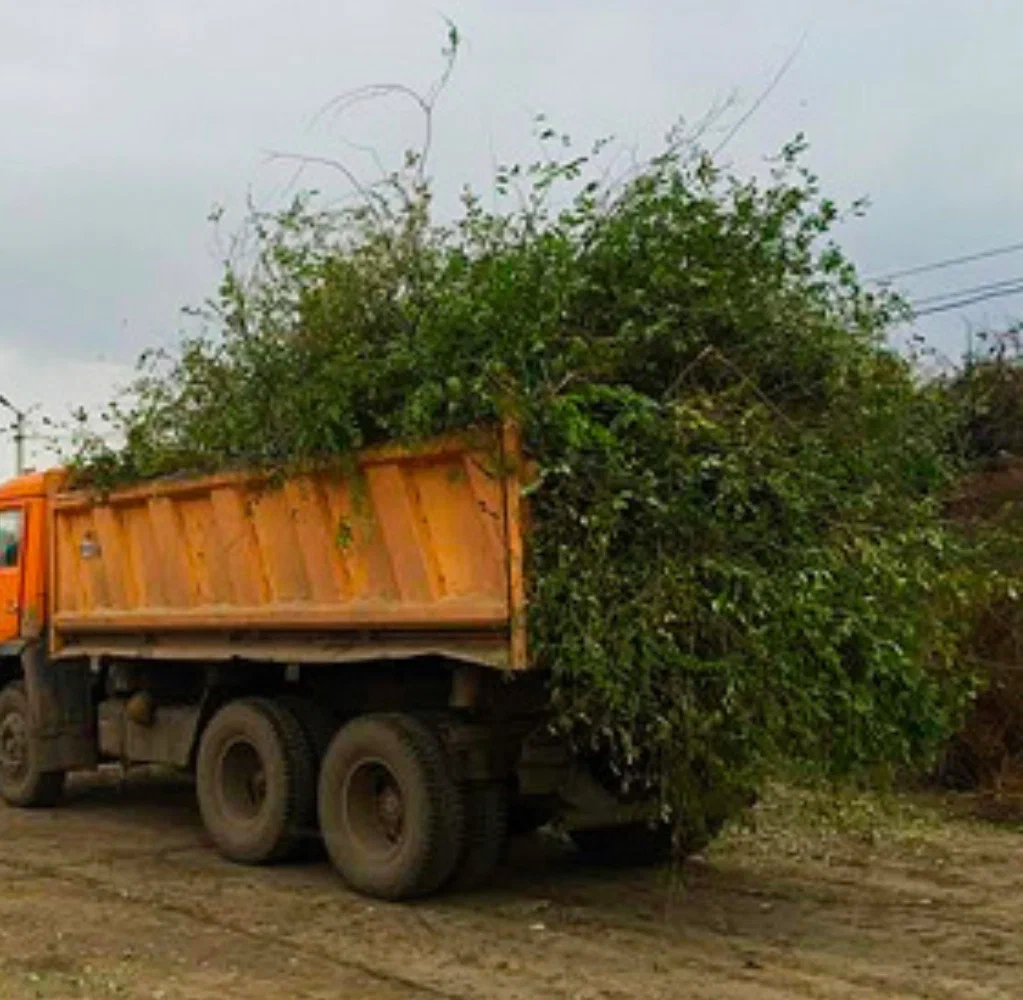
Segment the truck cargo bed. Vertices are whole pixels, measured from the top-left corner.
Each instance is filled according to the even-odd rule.
[[[297,631],[322,633],[457,634],[472,644],[486,636],[505,647],[501,665],[525,667],[518,437],[511,427],[500,434],[477,433],[434,440],[415,448],[387,447],[360,452],[349,469],[322,469],[280,480],[262,475],[239,473],[200,478],[158,480],[99,496],[89,490],[59,494],[52,505],[51,645],[55,652],[85,650],[105,636],[152,642],[169,637],[215,632],[291,636]]]

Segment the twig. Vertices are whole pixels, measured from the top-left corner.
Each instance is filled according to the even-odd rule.
[[[676,391],[681,385],[690,372],[700,365],[709,354],[716,350],[714,346],[708,344],[698,353],[696,357],[683,368],[669,386],[664,395],[666,399],[671,399]]]
[[[750,108],[735,124],[726,134],[724,138],[712,152],[712,156],[716,158],[749,121],[766,101],[780,83],[791,67],[802,48],[807,38],[807,34],[805,30],[802,36],[767,86],[761,93]]]
[[[367,204],[378,216],[391,214],[385,198],[361,181],[352,170],[340,161],[328,157],[305,154],[296,154],[279,151],[268,151],[267,155],[270,162],[283,161],[300,163],[299,169],[295,182],[306,166],[313,165],[325,166],[342,174],[351,185],[365,200]]]

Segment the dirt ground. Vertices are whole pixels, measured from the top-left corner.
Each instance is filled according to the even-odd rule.
[[[0,809],[0,998],[140,997],[149,1000],[438,997],[447,998],[713,998],[717,1000],[781,1000],[785,998],[1023,998],[1023,825],[949,818],[949,802],[894,804],[859,799],[831,809],[786,790],[769,796],[756,815],[756,829],[737,829],[683,871],[606,872],[585,868],[554,842],[537,837],[517,844],[496,885],[482,893],[401,906],[372,902],[348,892],[321,860],[264,870],[232,866],[206,845],[189,787],[144,775],[123,784],[109,777],[74,783],[68,805],[48,813]]]

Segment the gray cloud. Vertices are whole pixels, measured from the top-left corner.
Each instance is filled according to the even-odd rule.
[[[444,26],[433,6],[405,0],[363,4],[297,0],[287,4],[265,0],[37,0],[31,5],[0,0],[0,360],[0,390],[57,411],[87,382],[96,396],[145,345],[172,340],[181,324],[178,308],[211,291],[219,269],[206,214],[214,202],[239,210],[248,191],[271,202],[288,172],[265,162],[267,149],[340,153],[339,132],[393,156],[419,132],[416,116],[395,101],[310,131],[310,117],[330,96],[367,82],[397,80],[422,88],[437,73]],[[466,37],[455,78],[438,114],[434,172],[450,192],[465,178],[484,185],[493,160],[532,155],[529,120],[540,109],[582,139],[611,134],[649,150],[679,113],[693,120],[733,90],[746,103],[754,99],[804,34],[803,48],[783,82],[727,150],[738,170],[750,170],[800,129],[812,142],[811,162],[838,198],[871,195],[875,209],[844,234],[845,243],[868,273],[1023,239],[1023,189],[1018,182],[1023,73],[1017,50],[1023,33],[1023,6],[1014,0],[866,2],[643,0],[518,0],[514,5],[457,0],[443,6]],[[915,280],[909,289],[918,295],[1023,273],[1023,255]],[[924,324],[933,341],[953,353],[959,350],[964,322],[1002,319],[1023,297]],[[47,382],[41,370],[64,372]]]

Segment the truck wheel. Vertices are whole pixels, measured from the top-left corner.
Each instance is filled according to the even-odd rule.
[[[251,698],[230,702],[215,715],[203,733],[197,761],[197,794],[204,825],[220,852],[229,859],[243,863],[260,864],[283,859],[294,850],[307,827],[314,808],[314,784],[312,754],[299,722],[287,708],[265,699]]]
[[[530,835],[551,821],[557,813],[556,809],[547,803],[541,802],[537,803],[526,800],[517,800],[510,803],[508,818],[508,834],[513,837]]]
[[[508,834],[508,790],[503,784],[496,782],[472,782],[464,787],[465,817],[465,844],[450,884],[453,889],[466,890],[477,888],[489,880],[504,850]]]
[[[609,866],[627,867],[659,864],[669,860],[673,854],[672,827],[666,824],[651,826],[641,823],[631,823],[626,825],[575,830],[569,835],[587,862]]]
[[[64,791],[65,775],[63,771],[42,772],[39,767],[37,746],[31,735],[28,700],[22,681],[13,681],[0,692],[0,795],[11,805],[27,807],[56,805]]]
[[[299,695],[284,695],[275,699],[276,703],[291,712],[299,722],[306,736],[318,767],[337,728],[336,723],[329,712],[310,698]]]
[[[302,860],[323,860],[322,839],[320,835],[315,789],[322,760],[337,727],[329,711],[306,696],[288,694],[275,698],[275,703],[292,713],[299,723],[305,736],[311,765],[312,781],[308,815],[304,819],[302,841],[296,848],[294,856]]]
[[[465,833],[462,795],[450,775],[445,751],[436,735],[418,720],[405,715],[378,715],[358,717],[344,726],[333,739],[321,766],[318,797],[321,828],[327,850],[336,869],[354,889],[375,897],[395,900],[430,894],[450,877],[460,856]]]

